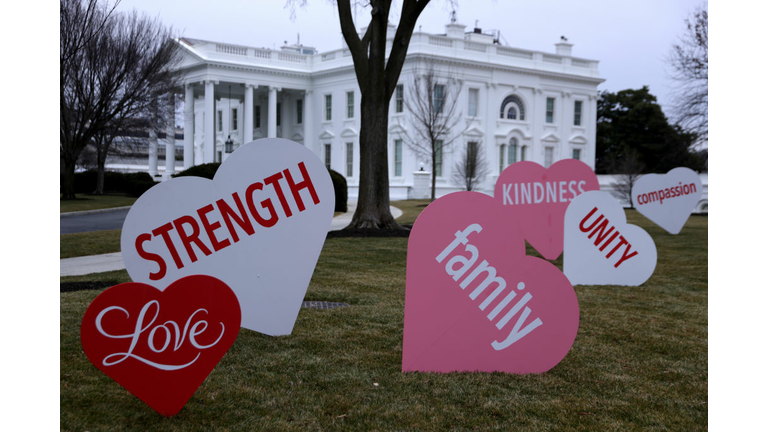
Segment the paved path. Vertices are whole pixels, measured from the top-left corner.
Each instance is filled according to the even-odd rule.
[[[67,276],[82,275],[124,269],[121,252],[105,254],[63,259],[60,260],[60,276]],[[356,207],[357,202],[348,202],[348,212],[333,218],[329,231],[339,230],[345,227],[350,223]],[[390,207],[393,217],[397,218],[402,215],[402,211],[395,207]],[[69,216],[61,218],[62,222],[66,219],[76,219]],[[91,215],[80,214],[78,218]],[[118,228],[107,228],[110,229],[117,229],[122,227],[122,222]]]

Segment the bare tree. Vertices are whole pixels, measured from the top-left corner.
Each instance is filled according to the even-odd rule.
[[[677,84],[673,94],[673,120],[686,130],[695,133],[701,141],[706,141],[708,137],[708,16],[707,3],[703,2],[685,21],[686,30],[680,39],[680,43],[674,45],[667,61],[672,70],[671,77]]]
[[[424,73],[415,72],[413,81],[409,87],[407,95],[404,99],[404,104],[410,114],[408,120],[411,125],[410,132],[404,136],[406,144],[419,158],[427,160],[431,165],[431,200],[435,199],[436,178],[438,174],[438,167],[442,170],[442,159],[446,150],[460,137],[461,131],[455,130],[461,119],[461,113],[456,110],[461,86],[455,78],[448,78],[451,74],[440,74],[434,62],[428,61]],[[441,75],[449,79],[442,79]]]
[[[159,21],[136,13],[100,15],[103,11],[97,0],[61,0],[61,20],[62,24],[60,70],[60,154],[64,167],[63,199],[74,199],[74,169],[80,153],[97,135],[127,119],[151,117],[151,105],[162,102],[179,83],[180,74],[172,68],[181,59],[178,45],[172,38],[172,30],[165,28]],[[82,11],[94,10],[87,22],[73,22],[90,16]],[[79,50],[72,50],[72,46],[79,46]]]
[[[643,174],[645,168],[638,150],[632,147],[624,146],[621,153],[613,160],[612,167],[612,171],[617,174],[617,180],[610,185],[614,188],[610,193],[619,200],[625,201],[630,204],[630,208],[634,208],[634,204],[632,201],[632,193],[634,186],[637,181]]]
[[[460,160],[456,164],[454,168],[452,177],[455,183],[462,185],[468,191],[475,190],[480,183],[484,180],[491,171],[490,167],[483,153],[480,142],[468,142]]]

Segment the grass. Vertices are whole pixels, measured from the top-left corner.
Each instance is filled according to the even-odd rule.
[[[86,308],[100,291],[84,291],[60,294],[60,429],[65,430],[334,430],[346,428],[365,430],[706,430],[708,421],[707,298],[707,217],[692,216],[679,236],[671,236],[634,211],[628,211],[628,221],[646,229],[656,242],[659,258],[655,274],[642,287],[576,286],[581,318],[578,336],[566,359],[547,373],[521,376],[498,373],[400,373],[407,242],[405,238],[335,238],[326,241],[305,299],[347,302],[353,306],[329,310],[302,309],[291,336],[271,337],[241,329],[239,338],[180,413],[165,419],[90,364],[79,345],[79,325]],[[101,280],[116,283],[130,281],[125,270],[94,275],[61,278],[61,281]],[[405,213],[400,223],[411,223],[426,201],[396,203]]]
[[[63,213],[111,208],[129,206],[133,205],[137,198],[116,194],[108,195],[79,195],[76,200],[60,200],[60,212]]]

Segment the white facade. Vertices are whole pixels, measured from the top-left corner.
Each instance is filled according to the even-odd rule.
[[[495,42],[493,36],[479,31],[465,32],[465,26],[453,23],[446,26],[446,35],[414,33],[399,81],[405,98],[416,74],[422,74],[428,61],[436,65],[440,81],[449,86],[460,86],[457,111],[462,117],[454,133],[462,135],[445,150],[437,183],[437,196],[463,189],[452,177],[452,172],[468,143],[478,142],[491,171],[478,190],[491,193],[501,169],[515,160],[531,160],[546,166],[560,159],[576,157],[594,168],[596,123],[597,87],[603,80],[598,73],[598,61],[572,57],[571,44],[564,40],[556,43],[556,53],[546,53],[503,46]],[[345,48],[318,54],[311,48],[296,46],[272,50],[184,38],[178,41],[185,51],[181,67],[185,77],[184,167],[225,160],[231,150],[254,139],[266,137],[284,137],[303,144],[311,149],[334,170],[347,177],[350,199],[357,196],[359,163],[360,95],[349,50]],[[390,199],[422,198],[429,194],[424,172],[432,169],[430,161],[420,160],[407,146],[405,136],[413,132],[407,108],[398,103],[396,93],[390,101],[389,138]],[[230,149],[226,144],[229,137],[233,141]]]

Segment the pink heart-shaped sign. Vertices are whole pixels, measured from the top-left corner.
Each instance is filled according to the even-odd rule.
[[[563,251],[563,218],[569,203],[579,194],[592,190],[599,190],[599,184],[596,175],[588,165],[576,159],[562,159],[546,169],[537,163],[529,161],[522,161],[509,165],[500,175],[495,186],[494,197],[502,206],[502,212],[508,219],[508,223],[513,224],[522,234],[523,238],[545,258],[551,260],[557,259]]]
[[[312,151],[292,141],[274,138],[258,140],[239,148],[222,163],[213,180],[196,177],[178,177],[156,185],[141,196],[131,208],[124,223],[121,240],[122,256],[129,274],[134,281],[146,283],[162,289],[175,280],[191,274],[207,274],[223,281],[236,293],[242,309],[242,327],[270,335],[290,335],[332,220],[335,198],[329,171]]]
[[[204,275],[192,275],[174,282],[163,291],[142,283],[123,283],[107,289],[92,302],[84,315],[81,327],[81,342],[86,356],[99,369],[162,415],[170,416],[179,412],[235,341],[240,328],[240,308],[235,294],[220,280]]]
[[[702,184],[698,174],[689,168],[679,167],[671,170],[665,174],[647,174],[639,178],[632,188],[632,200],[636,210],[671,234],[678,234],[701,198],[702,192]]]
[[[434,201],[419,216],[410,234],[408,245],[402,370],[443,372],[460,371],[501,371],[511,373],[540,373],[549,370],[561,361],[569,351],[577,334],[579,319],[578,301],[572,286],[560,270],[545,260],[525,255],[525,244],[512,227],[510,218],[503,216],[499,202],[484,194],[473,192],[455,192]]]
[[[653,273],[657,260],[657,252],[654,241],[646,231],[635,225],[627,224],[624,209],[608,192],[591,191],[583,194],[572,201],[565,214],[564,229],[565,234],[564,243],[563,271],[573,285],[581,284],[590,285],[615,285],[638,286],[645,282]]]

